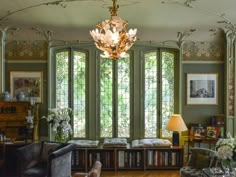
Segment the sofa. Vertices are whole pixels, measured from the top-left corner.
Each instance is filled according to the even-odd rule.
[[[17,158],[18,177],[70,177],[71,175],[71,155],[76,146],[75,144],[59,143],[55,142],[41,141],[42,142],[33,143],[20,148],[16,150]]]
[[[189,159],[186,165],[180,169],[180,176],[183,177],[201,177],[202,175],[202,169],[205,168],[214,166],[216,162],[216,151],[210,149],[197,147],[195,147],[190,150],[191,154]]]

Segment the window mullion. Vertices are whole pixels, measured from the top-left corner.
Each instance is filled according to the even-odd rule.
[[[117,82],[118,78],[117,80],[118,74],[118,67],[117,65],[118,61],[113,61],[113,84],[112,88],[113,92],[113,119],[112,117],[113,123],[113,137],[118,137],[118,105],[117,100],[118,102],[118,84]]]
[[[73,83],[74,79],[73,80],[74,76],[74,67],[73,69],[74,63],[74,53],[73,49],[71,49],[69,55],[69,70],[68,74],[69,72],[68,88],[69,86],[68,91],[69,89],[68,98],[68,104],[69,104],[68,106],[73,109],[74,108],[73,105],[74,105],[73,102],[74,88],[73,90],[74,86],[74,81]]]

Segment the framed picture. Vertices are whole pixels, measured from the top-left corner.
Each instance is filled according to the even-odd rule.
[[[207,129],[207,138],[219,138],[220,132],[219,127],[212,126],[208,126]]]
[[[187,104],[204,105],[217,105],[218,103],[218,74],[216,73],[203,73],[199,74],[195,73],[188,73],[187,76],[187,95],[186,93],[187,100]]]
[[[23,92],[25,96],[25,97],[29,99],[31,97],[35,98],[35,101],[38,103],[42,103],[43,95],[43,72],[33,71],[13,71],[11,72],[10,73],[10,90],[12,99],[17,97],[15,96],[21,92]]]

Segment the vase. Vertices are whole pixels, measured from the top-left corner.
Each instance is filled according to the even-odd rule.
[[[25,96],[24,92],[21,92],[17,94],[16,97],[17,101],[25,101]]]
[[[63,132],[63,129],[61,127],[57,127],[57,130],[55,136],[55,141],[58,142],[62,142],[60,143],[66,142],[67,139],[66,138]]]
[[[5,91],[7,92],[5,92],[2,94],[4,102],[5,101],[10,101],[10,96],[9,92]]]
[[[232,170],[231,162],[233,161],[226,159],[228,160],[222,160],[222,167],[224,171],[224,172],[226,175],[230,175],[230,174]]]

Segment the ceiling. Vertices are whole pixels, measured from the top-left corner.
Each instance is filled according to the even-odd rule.
[[[191,36],[196,39],[203,40],[214,40],[222,37],[222,30],[225,26],[225,23],[218,23],[218,21],[226,21],[232,25],[236,23],[236,0],[116,0],[119,5],[118,16],[129,22],[128,28],[137,28],[139,41],[151,41],[174,40],[178,39],[177,34],[187,32],[191,29],[196,29]],[[3,31],[7,26],[10,33],[12,28],[19,29],[12,35],[7,35],[7,39],[23,39],[27,40],[33,38],[44,38],[36,32],[52,31],[54,39],[82,40],[87,41],[91,39],[88,31],[94,29],[97,23],[110,18],[110,13],[108,7],[112,6],[112,0],[0,0],[0,27]],[[36,27],[39,30],[31,30]]]

